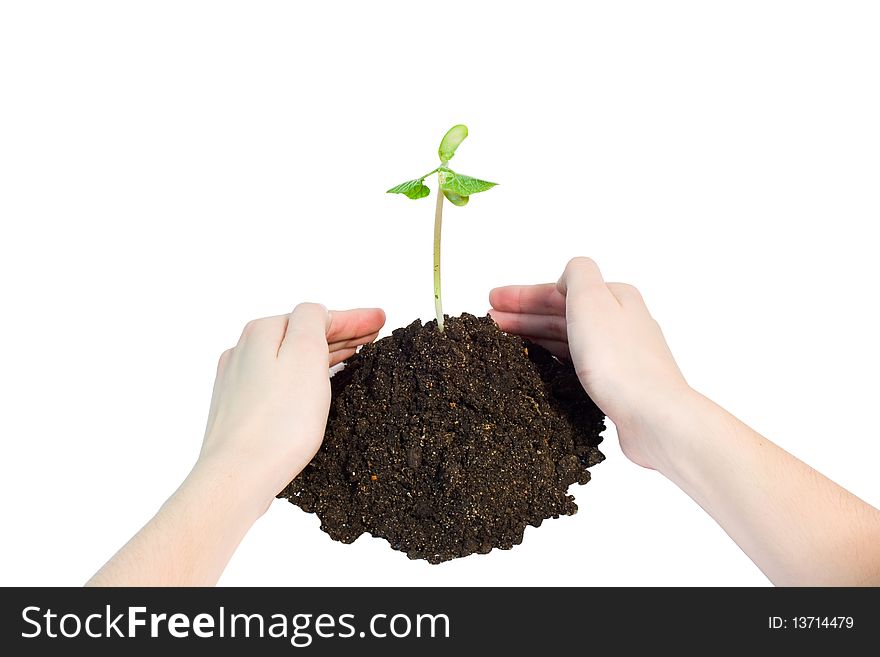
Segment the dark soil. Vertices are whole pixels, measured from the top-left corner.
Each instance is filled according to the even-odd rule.
[[[586,484],[590,478],[589,468],[605,459],[598,449],[605,418],[582,389],[571,366],[558,361],[542,347],[500,331],[491,319],[466,314],[446,321],[444,333],[437,332],[435,320],[423,326],[419,320],[362,349],[331,379],[332,403],[323,445],[308,467],[278,495],[321,518],[321,528],[334,539],[349,544],[365,532],[387,539],[393,549],[404,551],[412,559],[425,559],[433,563],[520,544],[527,525],[539,526],[544,519],[574,514],[578,508],[567,490],[572,483]]]

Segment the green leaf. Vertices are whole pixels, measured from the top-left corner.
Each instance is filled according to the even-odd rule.
[[[455,193],[445,189],[444,188],[443,193],[447,200],[448,200],[455,205],[460,207],[466,205],[469,200],[469,196],[461,196]]]
[[[394,193],[403,194],[412,199],[418,199],[426,197],[430,194],[430,188],[429,188],[423,184],[424,178],[407,181],[396,186],[386,191],[386,193]]]
[[[439,147],[438,152],[441,162],[445,163],[453,157],[457,148],[468,135],[468,130],[465,125],[459,124],[449,129],[443,138]]]
[[[445,180],[442,186],[442,189],[464,197],[477,193],[485,191],[494,187],[497,183],[490,182],[449,171],[445,173]]]

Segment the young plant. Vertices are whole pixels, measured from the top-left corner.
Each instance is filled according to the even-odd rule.
[[[471,195],[488,190],[497,184],[454,172],[447,165],[454,155],[457,148],[468,135],[467,127],[459,124],[454,126],[446,133],[441,142],[438,151],[440,166],[418,178],[399,184],[386,192],[402,194],[413,200],[427,197],[431,191],[424,183],[425,178],[436,173],[438,177],[439,189],[443,192],[437,194],[434,229],[433,271],[434,281],[434,301],[438,330],[442,332],[444,327],[444,317],[442,308],[441,285],[441,234],[443,205],[444,197],[454,205],[461,207],[467,204]]]

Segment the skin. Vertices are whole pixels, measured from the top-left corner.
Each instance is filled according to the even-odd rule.
[[[329,368],[352,355],[358,346],[373,341],[386,320],[383,311],[372,308],[329,313],[324,306],[308,303],[297,306],[291,314],[254,320],[246,326],[237,345],[220,356],[203,446],[191,473],[156,515],[90,579],[87,586],[214,585],[249,527],[267,510],[277,494],[306,466],[321,445],[330,402]]]
[[[557,284],[498,287],[490,293],[491,315],[503,330],[527,336],[572,362],[587,393],[616,425],[622,451],[636,464],[659,471],[676,484],[713,517],[774,583],[781,585],[880,585],[880,512],[803,463],[689,387],[639,293],[633,286],[605,282],[596,264],[588,258],[571,259]],[[214,585],[244,534],[268,508],[277,493],[306,466],[321,444],[330,401],[328,368],[353,354],[358,346],[374,340],[385,321],[381,309],[363,309],[331,313],[317,304],[301,304],[290,314],[249,322],[237,346],[221,355],[202,451],[192,472],[151,521],[89,581],[90,585]]]
[[[490,292],[491,314],[502,330],[529,336],[563,358],[570,358],[587,393],[616,425],[622,450],[634,463],[660,471],[709,513],[776,585],[880,585],[880,512],[809,467],[688,386],[672,356],[658,324],[653,320],[639,292],[630,285],[604,282],[596,263],[587,258],[571,259],[557,284],[501,287]]]

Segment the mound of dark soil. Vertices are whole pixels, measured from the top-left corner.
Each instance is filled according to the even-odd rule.
[[[500,331],[489,317],[479,318],[466,314],[447,320],[443,333],[437,331],[435,320],[423,326],[419,320],[362,349],[331,379],[332,403],[323,445],[308,467],[278,495],[321,518],[321,528],[334,539],[349,544],[365,532],[387,539],[393,549],[404,551],[411,558],[437,563],[497,548],[508,549],[521,542],[526,525],[539,526],[545,518],[574,514],[578,508],[566,489],[575,482],[585,484],[590,478],[589,468],[605,459],[598,449],[605,418],[582,389],[571,366],[558,361],[542,347]]]

